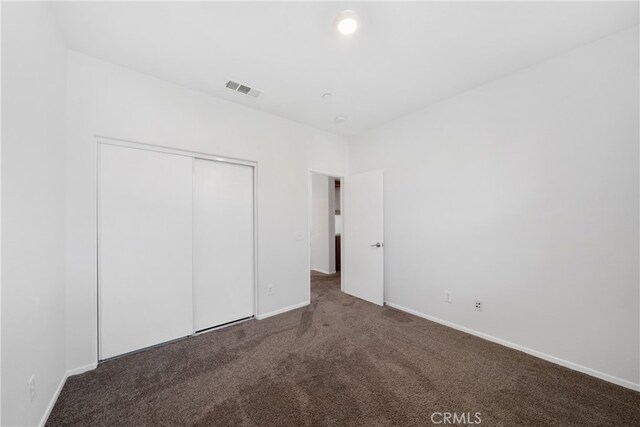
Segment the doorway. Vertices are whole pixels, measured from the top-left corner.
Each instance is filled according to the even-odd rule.
[[[310,189],[309,208],[310,233],[309,238],[309,272],[310,300],[313,301],[320,293],[330,290],[341,290],[342,248],[342,194],[341,190],[342,184],[342,177],[329,174],[311,171],[309,175],[309,185]]]

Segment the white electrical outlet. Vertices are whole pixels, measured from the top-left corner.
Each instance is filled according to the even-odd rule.
[[[452,303],[452,295],[451,291],[445,291],[445,296],[444,301],[447,303]]]
[[[32,375],[28,381],[27,385],[28,387],[28,391],[29,403],[33,402],[36,396],[36,382],[35,375]]]
[[[475,301],[475,305],[474,307],[476,311],[481,311],[483,310],[483,306],[482,301],[476,299]]]

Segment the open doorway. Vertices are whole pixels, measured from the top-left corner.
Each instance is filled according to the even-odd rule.
[[[342,247],[341,237],[342,231],[342,197],[341,190],[342,182],[341,177],[320,173],[310,172],[310,196],[309,205],[310,227],[310,249],[309,253],[310,281],[310,289],[311,301],[315,300],[319,295],[328,291],[339,291],[341,287]]]

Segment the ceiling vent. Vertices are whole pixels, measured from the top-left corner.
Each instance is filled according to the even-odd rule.
[[[263,92],[259,90],[230,80],[226,84],[227,88],[240,93],[254,97],[257,97]]]

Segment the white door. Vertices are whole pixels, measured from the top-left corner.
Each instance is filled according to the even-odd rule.
[[[192,295],[192,159],[188,157],[130,148],[99,144],[99,287],[100,309],[100,360],[108,358],[188,335],[193,332]]]
[[[194,159],[194,243],[193,288],[194,323],[196,331],[208,328],[254,315],[254,242],[254,218],[253,167],[198,159]]]
[[[383,267],[384,256],[383,227],[383,172],[381,170],[352,175],[344,178],[343,199],[343,226],[342,239],[344,250],[342,265],[343,292],[382,306],[384,302],[384,290]]]

